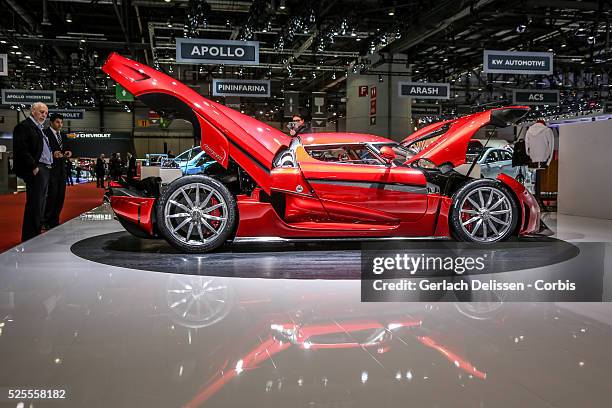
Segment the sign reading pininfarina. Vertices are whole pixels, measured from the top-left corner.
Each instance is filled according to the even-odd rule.
[[[553,53],[549,52],[524,52],[504,51],[484,50],[483,71],[487,73],[516,74],[553,74]]]
[[[449,99],[450,95],[450,83],[436,83],[414,82],[398,82],[399,93],[399,97],[410,97],[420,99]]]
[[[513,98],[514,104],[529,105],[559,105],[559,90],[513,90]]]
[[[252,41],[219,40],[207,39],[179,38],[176,41],[176,62],[181,63],[241,65],[259,65],[259,42]]]
[[[80,120],[84,119],[84,115],[85,111],[84,109],[53,109],[49,110],[49,116],[53,114],[59,114],[63,116],[64,120]]]
[[[56,105],[56,91],[52,90],[35,90],[13,89],[2,89],[2,104],[31,104],[37,102],[42,102],[48,105]]]
[[[256,97],[270,97],[270,80],[247,80],[225,79],[213,79],[213,96],[233,96]]]
[[[8,74],[8,58],[7,54],[0,54],[0,76],[7,76]]]

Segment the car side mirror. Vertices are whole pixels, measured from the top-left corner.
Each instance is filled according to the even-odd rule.
[[[391,163],[395,160],[397,156],[394,150],[389,146],[383,146],[380,150],[380,155],[387,163]]]

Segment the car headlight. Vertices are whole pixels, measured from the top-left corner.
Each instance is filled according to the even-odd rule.
[[[426,169],[435,169],[438,167],[430,160],[425,158],[421,158],[416,163],[419,168]]]

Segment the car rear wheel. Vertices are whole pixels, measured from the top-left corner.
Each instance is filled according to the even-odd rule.
[[[458,240],[470,242],[489,243],[503,241],[509,238],[515,230],[519,217],[519,208],[510,191],[500,183],[494,180],[486,179],[481,179],[470,182],[457,191],[453,197],[453,204],[450,216],[451,227],[453,234]]]
[[[167,241],[182,252],[201,253],[211,251],[221,246],[232,234],[235,228],[237,217],[237,207],[235,199],[225,186],[218,181],[206,176],[184,176],[171,183],[158,201],[157,216],[158,229]]]

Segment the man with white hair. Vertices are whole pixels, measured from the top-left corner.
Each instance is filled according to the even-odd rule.
[[[26,184],[26,201],[22,229],[22,242],[40,234],[43,219],[50,172],[53,162],[53,158],[48,139],[43,130],[43,125],[48,115],[48,108],[43,102],[36,102],[31,107],[30,116],[15,126],[13,133],[14,159],[14,167],[17,176],[22,178]]]

